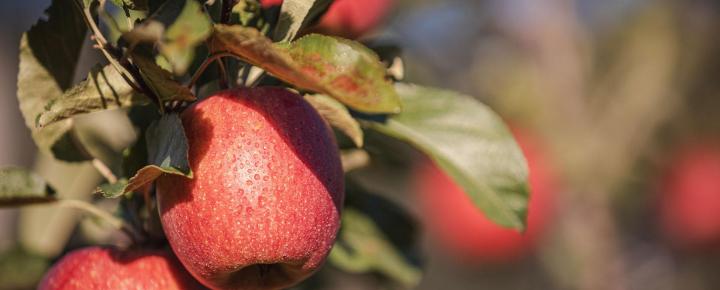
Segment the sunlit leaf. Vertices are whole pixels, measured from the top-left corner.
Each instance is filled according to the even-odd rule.
[[[400,102],[392,83],[386,79],[385,68],[374,53],[360,44],[349,40],[314,34],[306,36],[291,43],[275,44],[255,29],[239,26],[216,25],[210,46],[212,52],[229,52],[241,57],[250,63],[263,69],[280,79],[302,89],[325,94],[334,98],[356,110],[373,113],[396,113],[400,111]]]
[[[123,178],[114,183],[106,183],[99,186],[95,191],[96,193],[100,193],[106,198],[116,198],[121,196],[126,193],[125,189],[126,189],[128,183],[127,179]]]
[[[34,140],[39,149],[52,154],[57,158],[68,161],[77,161],[89,159],[71,136],[73,126],[71,120],[66,120],[41,128],[36,127],[36,118],[42,112],[49,101],[60,96],[65,90],[70,88],[82,45],[85,39],[87,30],[80,14],[72,1],[54,1],[46,12],[48,20],[41,20],[22,36],[20,43],[18,82],[17,96],[26,125],[30,128]]]
[[[321,13],[327,9],[332,2],[332,0],[284,0],[281,8],[280,17],[274,33],[273,39],[276,41],[289,41],[295,38],[299,30],[306,26]]]
[[[525,228],[528,196],[529,192],[527,182],[528,172],[526,162],[512,135],[503,122],[491,109],[471,98],[455,92],[406,84],[397,84],[396,87],[404,105],[403,113],[389,117],[386,122],[368,122],[369,127],[389,136],[405,141],[424,152],[459,185],[488,218],[503,226],[521,229]]]
[[[104,67],[98,66],[94,67],[86,79],[63,94],[49,101],[44,108],[44,111],[36,118],[36,126],[43,127],[55,122],[69,118],[75,115],[116,108],[128,107],[137,104],[145,103],[149,100],[144,96],[138,93],[134,92],[132,87],[128,83],[113,67],[108,65]]]

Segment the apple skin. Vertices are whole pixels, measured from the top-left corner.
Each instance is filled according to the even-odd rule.
[[[523,257],[534,248],[537,240],[546,229],[555,209],[555,197],[558,187],[556,171],[549,165],[539,143],[529,133],[515,129],[514,134],[528,162],[529,172],[529,185],[531,192],[528,211],[528,225],[526,231],[522,233],[499,226],[487,218],[472,202],[459,185],[428,160],[416,166],[415,177],[415,185],[426,226],[433,240],[439,242],[443,250],[462,263],[502,263],[515,261]]]
[[[196,281],[192,277],[182,266],[178,260],[168,251],[140,249],[134,250],[120,250],[115,248],[89,247],[71,252],[65,256],[48,271],[38,286],[39,290],[77,290],[136,289],[159,290],[206,289]]]
[[[340,214],[344,196],[344,177],[335,140],[328,126],[315,110],[300,96],[281,88],[263,87],[225,91],[194,104],[182,113],[182,120],[189,143],[189,161],[195,178],[189,179],[180,176],[164,175],[157,182],[158,205],[165,234],[174,252],[191,274],[203,284],[214,289],[279,289],[291,286],[306,278],[322,265],[335,240],[340,224]]]
[[[698,250],[712,247],[719,248],[720,244],[720,142],[700,139],[678,147],[670,156],[670,162],[659,182],[660,188],[659,219],[662,232],[674,246],[681,249],[692,250]]]
[[[351,39],[356,39],[378,27],[382,22],[391,10],[394,4],[394,0],[335,0],[328,9],[328,10],[320,19],[316,25],[310,28],[310,32],[315,32],[329,35],[333,35]],[[266,7],[276,6],[282,4],[283,0],[261,0],[261,6]]]

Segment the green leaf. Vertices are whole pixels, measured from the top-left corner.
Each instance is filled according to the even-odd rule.
[[[108,198],[116,198],[122,196],[127,192],[125,190],[128,184],[128,180],[125,178],[123,178],[114,183],[105,183],[99,186],[95,191],[95,193],[99,193],[103,195],[103,197]]]
[[[385,122],[368,122],[369,127],[389,136],[408,142],[425,153],[458,184],[462,187],[472,200],[490,219],[503,226],[521,229],[525,228],[528,196],[529,192],[527,183],[528,173],[526,162],[513,137],[500,118],[491,109],[471,98],[455,92],[406,84],[397,84],[396,88],[402,99],[404,111],[400,114],[391,117]]]
[[[360,212],[352,208],[345,208],[342,217],[342,226],[339,235],[339,243],[335,244],[328,258],[329,262],[343,270],[350,272],[359,272],[378,271],[408,287],[416,286],[421,278],[421,271],[406,261],[398,251],[386,238],[374,223],[372,219]]]
[[[133,46],[138,43],[145,42],[156,44],[161,55],[167,59],[176,75],[183,75],[194,60],[196,47],[206,40],[211,33],[212,27],[211,19],[204,11],[201,4],[195,0],[174,0],[165,2],[152,16],[134,27],[131,31],[127,32],[123,36]]]
[[[217,24],[209,47],[213,53],[228,52],[243,58],[248,62],[265,70],[282,80],[299,88],[329,95],[352,108],[361,111],[371,113],[396,113],[400,111],[400,104],[398,96],[391,82],[386,79],[385,68],[374,53],[357,42],[348,40],[315,34],[306,36],[292,43],[275,44],[255,29],[241,26],[230,26]]]
[[[159,97],[161,102],[174,101],[194,101],[196,98],[189,89],[175,80],[170,72],[161,67],[152,59],[146,55],[136,51],[132,53],[132,58],[135,65],[139,68],[142,77],[145,82],[155,94]]]
[[[129,179],[123,190],[119,191],[113,187],[100,188],[96,191],[102,192],[104,195],[115,196],[119,196],[123,194],[137,190],[151,182],[163,174],[174,174],[191,178],[193,176],[188,159],[188,142],[186,138],[180,117],[175,113],[164,115],[157,121],[149,126],[145,134],[147,145],[149,164],[138,170],[133,177]]]
[[[20,48],[17,96],[22,114],[36,144],[41,151],[53,154],[56,158],[67,161],[79,161],[88,159],[81,146],[73,140],[72,133],[73,126],[71,120],[66,120],[41,128],[35,126],[37,116],[43,111],[46,104],[51,100],[58,97],[72,85],[72,79],[87,30],[82,17],[72,1],[54,1],[46,12],[48,19],[39,21],[26,33],[21,37]]]
[[[51,6],[46,10],[47,20],[40,19],[26,34],[29,50],[37,61],[50,75],[62,91],[71,87],[74,74],[81,49],[85,40],[87,29],[80,12],[72,1],[52,1]]]
[[[299,30],[306,26],[314,19],[327,9],[332,2],[332,0],[285,0],[282,5],[279,19],[273,37],[274,41],[289,41],[295,38]]]
[[[305,98],[331,126],[335,127],[349,137],[358,148],[363,147],[363,132],[359,124],[350,114],[347,108],[336,100],[324,95],[319,94],[315,95],[305,95]]]
[[[89,74],[87,79],[83,81],[63,94],[49,101],[46,105],[43,112],[39,114],[36,120],[36,126],[43,127],[58,121],[64,120],[78,114],[88,113],[103,110],[128,107],[137,104],[142,104],[148,101],[146,97],[135,92],[133,89],[114,67],[108,65],[104,67],[95,66]]]
[[[0,169],[0,207],[15,206],[39,203],[51,202],[55,200],[54,192],[41,177],[25,169],[11,167]]]

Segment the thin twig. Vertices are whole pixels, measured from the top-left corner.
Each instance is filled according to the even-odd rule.
[[[75,0],[76,5],[83,15],[83,19],[92,32],[91,39],[95,41],[98,47],[101,52],[109,62],[123,77],[133,88],[141,88],[143,85],[136,85],[136,83],[142,79],[139,79],[123,66],[117,62],[116,57],[110,54],[109,49],[116,50],[108,42],[98,27],[93,18],[89,7],[85,7],[81,0]],[[138,90],[141,92],[147,94],[144,90]],[[132,75],[127,75],[129,73]]]
[[[209,56],[200,66],[193,75],[188,85],[187,86],[188,88],[192,88],[197,81],[202,75],[209,65],[210,64],[215,61],[221,58],[226,57],[231,57],[240,58],[237,56],[229,52],[220,52]]]
[[[220,76],[219,84],[222,89],[227,89],[229,88],[229,84],[227,76],[227,71],[226,69],[224,60],[221,59],[218,63],[218,69]]]
[[[159,99],[143,80],[138,69],[128,62],[119,63],[117,59],[125,58],[114,46],[110,45],[98,27],[93,18],[89,7],[85,7],[79,0],[75,0],[76,5],[83,15],[83,19],[92,32],[91,38],[95,41],[97,46],[108,61],[121,75],[126,82],[135,90],[146,95],[162,109],[162,105]],[[111,55],[109,51],[112,51],[115,55]]]
[[[100,160],[96,158],[92,159],[92,164],[98,171],[108,182],[113,184],[117,182],[118,178],[114,175],[110,169],[105,163]]]

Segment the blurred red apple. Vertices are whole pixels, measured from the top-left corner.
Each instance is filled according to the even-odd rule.
[[[199,283],[192,278],[172,254],[166,251],[141,249],[135,250],[121,250],[113,248],[90,247],[71,252],[65,256],[48,271],[38,286],[39,290],[50,290],[54,289],[71,290],[143,289],[147,290],[204,289]]]
[[[659,211],[661,228],[666,236],[674,244],[679,247],[688,249],[696,247],[720,246],[720,142],[705,141],[685,144],[672,153],[669,166],[660,181],[661,194]]]
[[[394,0],[335,0],[328,9],[328,11],[321,17],[319,21],[310,31],[325,34],[338,36],[350,39],[356,39],[378,27],[383,21],[392,8]],[[269,7],[283,4],[283,0],[261,0],[262,7]]]
[[[460,261],[472,263],[479,262],[509,262],[521,258],[535,246],[535,242],[544,231],[553,213],[556,192],[558,188],[555,173],[536,139],[527,133],[515,130],[515,136],[528,162],[529,170],[529,185],[531,192],[529,203],[527,230],[523,233],[498,226],[483,214],[457,184],[431,162],[425,162],[418,166],[415,177],[420,203],[427,228],[432,238],[440,243],[442,247]]]
[[[203,284],[213,289],[279,289],[291,286],[306,278],[321,266],[333,244],[340,224],[340,212],[344,197],[344,179],[337,146],[328,126],[315,110],[301,96],[281,88],[263,87],[225,91],[200,101],[183,112],[182,119],[189,146],[189,161],[194,174],[193,180],[171,174],[163,176],[157,182],[158,204],[164,231],[172,248],[185,267]]]

